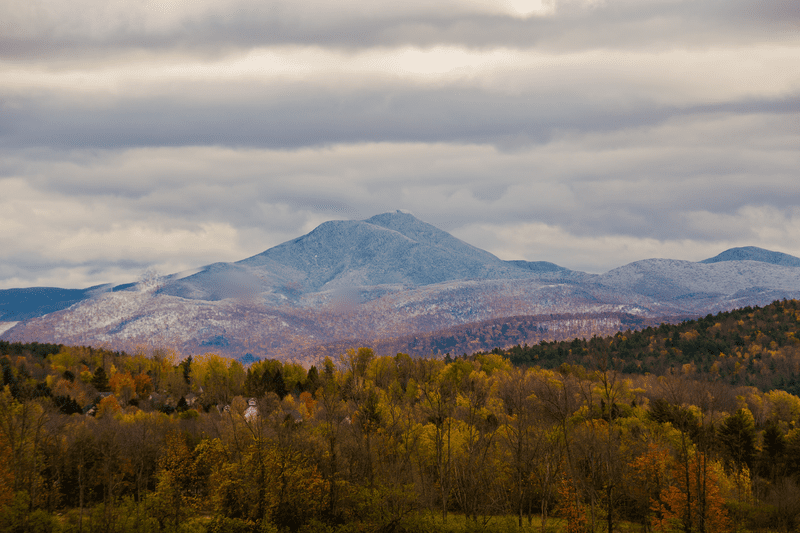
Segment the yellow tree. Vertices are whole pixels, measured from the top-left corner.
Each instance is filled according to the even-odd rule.
[[[109,385],[114,395],[122,401],[123,405],[127,406],[131,399],[133,399],[136,395],[136,383],[134,377],[128,372],[121,372],[117,371],[109,380]]]
[[[502,405],[495,393],[496,388],[492,379],[482,370],[473,370],[464,374],[456,371],[449,379],[458,380],[457,406],[454,415],[458,421],[459,437],[454,463],[454,495],[462,510],[476,522],[479,512],[486,516],[493,511],[492,505],[497,503],[496,482],[498,475],[495,449]]]
[[[108,416],[112,416],[120,411],[121,409],[117,400],[114,395],[110,395],[106,397],[101,399],[97,406],[96,418],[102,418]]]
[[[47,412],[40,404],[33,400],[19,402],[12,395],[8,385],[0,393],[0,438],[4,441],[10,452],[7,456],[12,470],[13,492],[25,490],[29,497],[29,510],[32,511],[36,500],[40,481],[39,471],[40,467],[41,445],[45,433],[44,429],[48,418]]]
[[[171,432],[166,437],[162,455],[159,461],[159,470],[157,476],[156,496],[159,503],[159,510],[158,517],[162,522],[169,518],[173,519],[175,531],[189,508],[193,507],[197,502],[198,475],[192,451],[188,446],[184,436],[176,432]]]
[[[453,419],[452,415],[455,408],[457,391],[454,380],[449,378],[447,374],[449,366],[457,363],[452,363],[446,368],[441,360],[419,360],[415,377],[421,414],[426,423],[423,434],[432,445],[433,451],[433,470],[435,474],[435,482],[439,488],[443,521],[447,519],[448,501],[452,487],[452,439]],[[421,450],[427,448],[423,446]]]
[[[228,404],[234,396],[241,393],[244,387],[245,373],[240,363],[213,353],[195,357],[191,365],[190,378],[193,389],[197,392],[202,391],[202,397],[205,404]]]
[[[534,374],[535,393],[539,401],[539,405],[546,420],[553,424],[560,434],[563,444],[563,452],[566,460],[563,466],[565,479],[569,479],[571,489],[566,493],[574,500],[575,509],[581,508],[583,500],[579,485],[576,485],[577,469],[574,446],[573,429],[573,420],[583,404],[581,400],[579,380],[572,374],[561,374],[548,370],[537,370]]]

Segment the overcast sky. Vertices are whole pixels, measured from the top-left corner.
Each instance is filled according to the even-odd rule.
[[[249,0],[0,0],[0,288],[39,286],[78,287],[137,280],[147,268],[168,274],[214,262],[239,260],[306,233],[325,220],[363,218],[400,208],[504,259],[546,260],[578,271],[601,272],[651,256],[700,261],[733,246],[753,245],[800,256],[800,3],[796,0]]]

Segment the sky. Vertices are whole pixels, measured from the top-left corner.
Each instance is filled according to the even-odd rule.
[[[367,218],[386,211],[403,210],[501,258],[553,262],[570,269],[601,273],[636,260],[659,257],[697,261],[736,246],[756,246],[800,256],[800,2],[794,0],[319,0],[0,0],[0,288],[47,286],[71,288],[135,281],[147,272],[171,274],[219,261],[237,261],[306,233],[326,220]]]

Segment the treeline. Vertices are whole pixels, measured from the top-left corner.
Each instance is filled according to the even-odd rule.
[[[8,386],[13,397],[20,399],[50,397],[65,415],[97,408],[100,402],[111,393],[122,407],[133,406],[147,411],[156,410],[168,414],[184,410],[191,404],[207,411],[213,406],[230,403],[234,396],[262,397],[266,392],[275,392],[282,398],[290,392],[296,395],[308,390],[315,391],[318,386],[318,376],[316,367],[308,370],[296,363],[283,363],[273,360],[258,361],[246,368],[237,361],[210,353],[180,360],[174,352],[163,350],[142,351],[134,355],[89,347],[72,347],[62,345],[0,341],[0,367],[4,386]]]
[[[336,360],[326,359],[319,369],[265,360],[244,369],[239,363],[211,355],[181,360],[166,352],[130,355],[86,348],[4,344],[2,349],[3,387],[0,397],[0,529],[7,531],[153,532],[158,531],[359,531],[504,530],[511,515],[514,530],[617,531],[630,522],[647,531],[727,532],[736,529],[790,532],[800,526],[800,398],[788,393],[701,379],[700,373],[678,372],[663,377],[622,375],[606,356],[580,366],[563,364],[557,370],[513,366],[508,359],[491,353],[448,361],[404,355],[379,357],[367,348],[348,351]]]
[[[748,307],[675,324],[664,324],[635,331],[628,330],[612,336],[551,342],[543,341],[535,345],[518,345],[505,350],[496,349],[492,351],[508,358],[516,365],[535,365],[552,369],[564,363],[590,365],[593,360],[608,359],[615,368],[630,374],[650,373],[660,375],[675,373],[690,373],[724,381],[732,385],[746,385],[756,387],[763,391],[779,389],[800,395],[800,303],[796,300],[782,300],[761,308]]]

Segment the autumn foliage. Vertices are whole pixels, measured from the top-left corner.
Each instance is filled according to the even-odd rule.
[[[271,359],[247,366],[212,354],[181,359],[164,351],[129,355],[86,348],[0,345],[3,383],[0,398],[0,531],[341,531],[501,530],[504,517],[512,516],[516,530],[562,530],[571,533],[636,530],[717,533],[733,529],[790,532],[800,526],[800,430],[800,398],[783,390],[765,391],[694,373],[674,372],[663,376],[623,374],[614,358],[599,358],[582,365],[562,364],[558,368],[516,367],[498,352],[452,359],[414,358],[405,354],[381,355],[368,348],[348,351],[311,369]]]
[[[561,479],[558,489],[559,501],[559,505],[558,509],[559,513],[566,521],[566,533],[586,533],[588,529],[588,521],[584,507],[583,501],[571,477],[564,474]]]
[[[10,502],[13,497],[13,473],[9,465],[10,451],[3,435],[0,435],[0,511]]]
[[[713,465],[708,465],[708,458],[700,453],[695,453],[687,460],[672,461],[668,483],[661,488],[658,498],[652,501],[653,518],[652,523],[655,531],[702,531],[708,533],[724,533],[731,530],[731,524],[718,485],[719,481]]]

